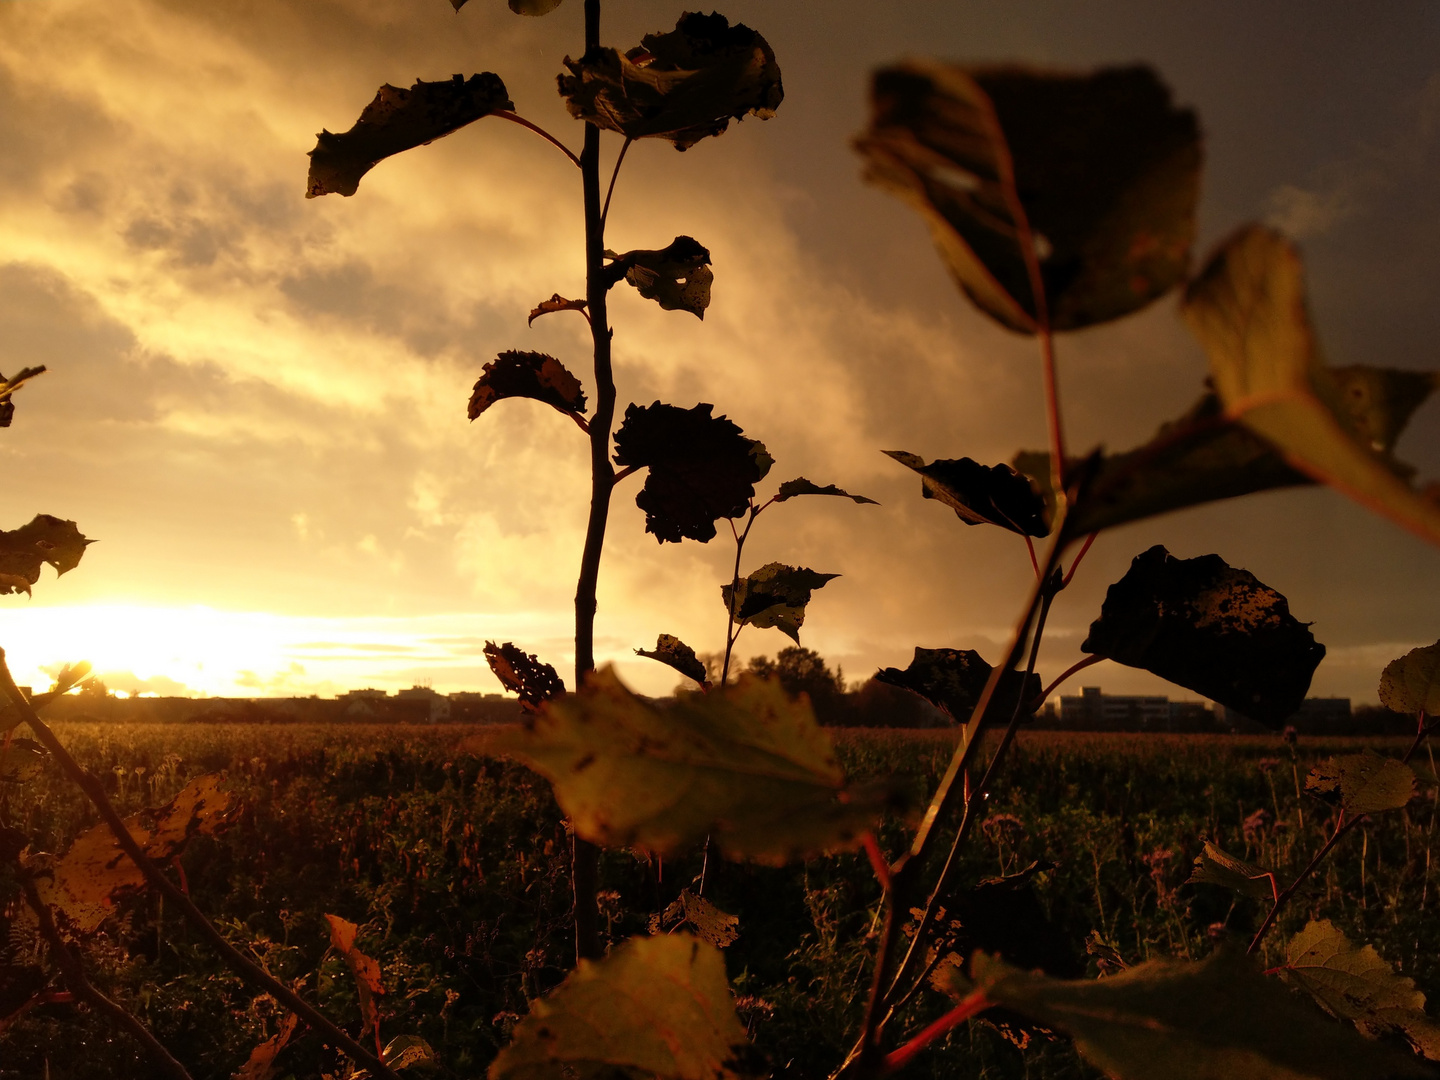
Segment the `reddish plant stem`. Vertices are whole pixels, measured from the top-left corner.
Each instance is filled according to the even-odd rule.
[[[1272,907],[1247,949],[1247,954],[1253,954],[1259,946],[1265,935],[1274,924],[1283,907],[1314,871],[1342,837],[1364,819],[1363,814],[1347,821],[1343,807],[1338,813],[1335,828],[1331,836],[1296,879],[1276,898]]]
[[[1043,705],[1045,700],[1062,684],[1068,679],[1079,672],[1102,661],[1107,658],[1097,654],[1088,656],[1072,665],[1043,690],[1036,701],[1032,703],[1033,708],[1037,709]]]
[[[581,160],[567,147],[549,132],[530,121],[512,112],[503,110],[489,114],[494,116],[517,124],[537,134],[556,147],[577,167],[581,167]]]
[[[621,148],[612,172],[601,212],[601,227],[603,231],[608,218],[608,213],[620,169],[633,140],[628,137]]]
[[[862,839],[863,845],[877,879],[884,890],[888,892],[891,886],[891,877],[889,864],[880,850],[874,833],[866,831]]]
[[[78,764],[48,726],[41,721],[15,684],[0,648],[0,690],[14,704],[22,718],[68,776],[83,790],[115,837],[117,844],[135,864],[150,885],[177,907],[195,930],[207,941],[231,970],[249,985],[273,997],[317,1031],[323,1039],[383,1080],[399,1080],[392,1070],[307,1002],[233,947],[181,889],[171,882],[137,843],[107,797],[101,784]]]
[[[1024,538],[1031,563],[1037,580],[1041,577],[1041,572],[1035,550],[1033,541],[1028,534],[1022,534]]]
[[[985,998],[983,991],[977,990],[965,998],[953,1009],[924,1029],[904,1045],[887,1055],[883,1060],[881,1071],[885,1073],[893,1073],[904,1067],[924,1048],[973,1016],[990,1007],[992,1003]]]
[[[1069,570],[1065,575],[1062,581],[1062,586],[1068,586],[1073,578],[1076,571],[1081,562],[1098,536],[1098,532],[1092,532],[1088,536],[1074,560]]]

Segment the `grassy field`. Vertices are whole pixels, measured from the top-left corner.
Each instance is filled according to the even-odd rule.
[[[359,1027],[353,984],[329,945],[323,914],[336,913],[363,925],[360,946],[381,962],[387,991],[382,1003],[383,1035],[420,1034],[437,1048],[445,1076],[478,1077],[531,999],[560,981],[567,967],[568,839],[545,782],[486,753],[484,729],[351,726],[115,726],[64,724],[57,732],[126,810],[162,802],[197,774],[226,770],[246,809],[228,833],[196,843],[183,860],[190,893],[232,939],[352,1029]],[[1277,737],[1066,735],[1035,731],[1022,736],[968,848],[963,877],[970,884],[1046,859],[1056,865],[1035,880],[1041,905],[1082,971],[1085,939],[1095,931],[1131,962],[1159,956],[1203,956],[1222,938],[1252,933],[1264,911],[1215,887],[1183,884],[1204,836],[1237,855],[1293,874],[1325,839],[1330,811],[1296,791],[1311,763],[1359,741],[1300,742],[1293,752]],[[859,1019],[876,932],[879,890],[863,857],[839,856],[777,870],[711,861],[705,895],[740,918],[740,936],[726,957],[743,1016],[778,1077],[824,1077],[842,1056]],[[280,1017],[218,966],[174,915],[143,896],[119,914],[89,953],[99,984],[145,1020],[199,1078],[229,1078]],[[1437,788],[1426,785],[1407,810],[1382,817],[1348,837],[1268,940],[1272,955],[1310,917],[1329,917],[1433,992],[1440,991],[1440,922],[1428,916]],[[151,1075],[135,1047],[93,1016],[63,1005],[35,1011],[0,1036],[0,1078],[82,1080]],[[914,1063],[909,1075],[1054,1078],[1094,1076],[1065,1044],[1036,1040],[1023,1052],[985,1024],[971,1024]],[[613,940],[638,932],[701,871],[699,856],[665,862],[614,851],[602,865],[605,930]],[[950,733],[840,730],[836,743],[851,775],[899,775],[920,800],[935,784],[954,746]],[[4,820],[31,835],[34,850],[60,851],[96,818],[53,769],[35,783],[0,791]],[[284,1053],[280,1077],[340,1074],[339,1062],[312,1036],[301,1033]],[[923,992],[904,1021],[918,1024],[945,1007],[941,998]],[[896,853],[909,833],[897,819],[882,829],[881,844]],[[1364,743],[1397,754],[1405,741]],[[14,963],[25,936],[8,933]],[[1416,762],[1433,776],[1433,760],[1422,751]]]

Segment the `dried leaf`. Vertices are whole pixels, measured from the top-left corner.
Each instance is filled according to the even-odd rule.
[[[663,912],[650,916],[649,929],[652,935],[673,931],[684,925],[689,925],[700,939],[717,948],[726,948],[738,938],[738,917],[728,914],[688,889],[683,889],[679,897],[665,908]]]
[[[737,590],[730,583],[722,586],[722,598],[736,622],[762,628],[778,628],[798,644],[798,631],[805,619],[805,611],[813,591],[840,575],[819,573],[809,569],[769,563],[739,581]]]
[[[633,139],[655,137],[668,140],[681,151],[708,137],[724,133],[730,120],[752,115],[768,120],[784,99],[780,70],[770,46],[761,35],[741,24],[731,26],[723,15],[684,13],[671,33],[645,35],[640,46],[622,55],[612,48],[592,48],[578,61],[564,60],[571,74],[559,76],[559,88],[572,116]]]
[[[11,426],[14,413],[14,406],[11,395],[27,381],[47,371],[44,365],[32,368],[23,368],[14,376],[8,379],[0,373],[0,429]]]
[[[922,497],[937,500],[952,508],[966,525],[993,524],[1018,534],[1039,537],[1049,535],[1046,503],[1029,478],[1010,466],[1003,464],[987,467],[969,458],[937,460],[927,465],[921,457],[904,451],[884,451],[887,455],[922,475]]]
[[[87,546],[94,541],[86,538],[80,533],[74,521],[63,520],[46,514],[38,514],[26,525],[12,531],[0,531],[0,595],[18,592],[31,593],[31,587],[38,582],[42,564],[49,563],[60,576],[78,565]]]
[[[324,914],[330,929],[331,944],[345,959],[355,980],[364,1031],[374,1031],[378,1040],[379,1020],[378,1007],[374,999],[385,994],[379,963],[356,947],[359,926],[336,915]]]
[[[288,1043],[298,1024],[298,1015],[288,1012],[275,1035],[261,1043],[253,1049],[244,1066],[234,1075],[233,1080],[273,1080],[277,1071],[275,1060]]]
[[[709,682],[705,666],[698,658],[694,650],[677,637],[666,634],[659,634],[654,651],[634,650],[638,655],[653,659],[665,664],[708,689]]]
[[[1325,649],[1290,613],[1286,599],[1245,571],[1230,567],[1216,554],[1181,561],[1158,544],[1135,558],[1125,576],[1108,590],[1100,618],[1093,622],[1082,651],[1146,670],[1231,708],[1276,729],[1301,706]]]
[[[548,404],[563,414],[581,416],[586,410],[586,397],[578,379],[553,357],[543,353],[511,350],[500,353],[497,358],[484,366],[469,401],[468,415],[471,422],[498,400],[513,397],[526,397]]]
[[[1407,763],[1366,750],[1361,753],[1331,757],[1311,770],[1305,781],[1306,791],[1331,803],[1338,804],[1350,816],[1375,813],[1401,808],[1407,804],[1415,793],[1415,773]]]
[[[655,300],[662,309],[688,311],[703,320],[705,310],[710,302],[710,291],[713,280],[709,251],[689,236],[678,236],[664,249],[631,251],[622,255],[606,251],[606,256],[614,261],[605,269],[611,281],[618,281],[621,275],[645,298]]]
[[[544,314],[570,310],[578,311],[584,313],[588,305],[586,300],[574,300],[565,298],[555,292],[550,299],[543,301],[530,312],[527,325],[532,325],[536,318]]]
[[[1218,885],[1242,894],[1264,899],[1272,899],[1276,896],[1273,872],[1233,857],[1207,839],[1200,854],[1195,858],[1192,872],[1186,883],[1202,883]]]
[[[1173,107],[1169,92],[1154,73],[1143,67],[1113,68],[1079,74],[1010,67],[962,67],[931,61],[912,61],[876,72],[872,87],[873,122],[856,144],[867,164],[866,179],[906,201],[921,213],[959,286],[983,311],[1010,329],[1030,333],[1037,328],[1037,311],[1021,239],[1026,224],[1033,240],[1052,330],[1074,330],[1137,311],[1184,280],[1194,233],[1202,143],[1194,112]]]
[[[1440,714],[1440,641],[1433,645],[1415,649],[1388,664],[1382,673],[1378,691],[1381,703],[1391,710],[1412,715],[1423,711],[1427,714]]]
[[[904,671],[893,667],[880,669],[874,677],[879,681],[911,691],[945,712],[959,724],[968,722],[993,669],[975,650],[931,649],[916,647],[910,664]],[[1021,697],[1027,703],[1038,698],[1042,689],[1040,678],[1032,673],[1027,680],[1020,672],[1010,671],[1004,675],[986,711],[986,723],[1008,723]]]
[[[337,134],[322,130],[312,151],[306,198],[333,193],[350,196],[356,193],[361,177],[384,158],[433,141],[489,114],[514,109],[502,80],[491,72],[472,75],[468,80],[457,74],[447,81],[427,82],[419,79],[408,91],[384,83],[349,131]]]
[[[545,702],[565,692],[565,684],[554,667],[508,642],[502,645],[487,641],[483,652],[493,673],[505,689],[518,695],[522,705],[528,711],[535,711]]]
[[[829,740],[804,699],[790,700],[778,683],[748,678],[705,695],[684,695],[665,707],[632,695],[608,666],[593,675],[580,692],[549,702],[530,731],[518,730],[500,736],[492,747],[513,754],[553,783],[557,800],[581,837],[610,848],[637,847],[667,856],[692,848],[710,834],[725,856],[776,865],[823,852],[854,848],[888,803],[889,785],[847,788]]]
[[[773,502],[783,502],[795,497],[805,495],[814,495],[835,496],[850,499],[858,504],[880,505],[877,501],[864,496],[851,494],[835,485],[820,486],[803,477],[781,483]]]

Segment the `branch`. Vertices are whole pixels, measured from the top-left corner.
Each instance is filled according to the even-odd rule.
[[[925,1047],[971,1017],[990,1007],[992,1003],[985,997],[983,991],[976,990],[961,1001],[959,1005],[927,1027],[905,1044],[885,1057],[881,1067],[884,1073],[893,1073],[906,1065]]]

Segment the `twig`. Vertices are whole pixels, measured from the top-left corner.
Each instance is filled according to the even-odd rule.
[[[736,542],[736,549],[732,577],[730,600],[727,610],[726,646],[722,665],[721,682],[722,687],[727,684],[734,643],[738,638],[736,598],[738,593],[741,557],[744,545],[758,514],[768,506],[768,502],[758,507],[751,503],[749,516],[743,532],[737,532],[732,518],[730,523]]]
[[[1077,554],[1069,570],[1062,580],[1062,586],[1068,586],[1073,578],[1076,571],[1081,562],[1098,536],[1098,532],[1091,532],[1084,542],[1081,549]]]
[[[581,167],[581,161],[572,151],[547,131],[530,121],[510,111],[501,110],[490,114],[496,117],[510,121],[536,133],[556,147],[577,167]]]
[[[1032,704],[1033,708],[1038,709],[1061,684],[1078,672],[1107,658],[1098,654],[1092,654],[1074,664],[1049,684]]]
[[[932,1042],[944,1035],[963,1022],[991,1006],[983,991],[976,990],[965,998],[953,1009],[927,1027],[905,1044],[885,1057],[881,1068],[884,1073],[893,1073],[906,1065],[922,1050]]]

